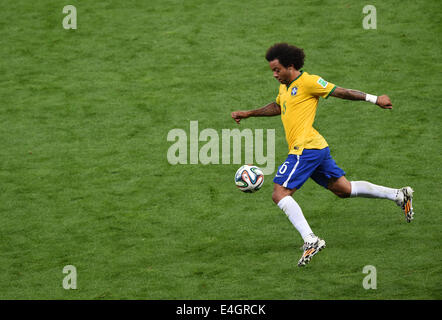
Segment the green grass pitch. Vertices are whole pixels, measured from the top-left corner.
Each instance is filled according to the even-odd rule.
[[[441,9],[440,1],[235,1],[170,0],[84,1],[5,1],[0,10],[0,299],[442,299],[441,156]],[[271,201],[272,175],[266,176],[263,188],[255,195],[238,192],[232,180],[239,164],[200,164],[172,165],[167,161],[168,132],[176,127],[189,133],[189,121],[198,121],[200,131],[208,127],[216,130],[239,128],[229,115],[233,110],[257,108],[274,100],[278,86],[263,56],[269,45],[283,41],[298,45],[306,50],[305,70],[338,85],[379,95],[389,94],[395,109],[385,111],[371,104],[330,98],[320,101],[315,126],[331,146],[332,155],[351,180],[365,180],[392,187],[413,186],[415,220],[407,225],[400,209],[388,200],[339,199],[310,180],[294,195],[314,231],[327,241],[327,246],[306,268],[297,268],[302,240],[283,213]],[[246,119],[239,129],[276,129],[276,167],[286,159],[287,149],[281,121],[278,117]],[[63,6],[70,4],[77,8],[77,30],[63,29]],[[377,29],[363,29],[363,7],[369,3],[377,8]],[[77,272],[77,290],[65,290],[62,285],[65,265],[75,265]],[[377,268],[377,289],[367,290],[362,286],[366,264]]]

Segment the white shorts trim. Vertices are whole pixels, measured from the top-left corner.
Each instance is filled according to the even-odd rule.
[[[283,187],[287,187],[288,183],[290,180],[292,176],[295,172],[300,161],[300,157],[301,156],[297,155],[297,162],[291,172],[289,176],[285,182],[283,183]]]

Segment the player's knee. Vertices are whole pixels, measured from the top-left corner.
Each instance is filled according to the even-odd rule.
[[[288,192],[283,192],[285,191],[281,189],[276,186],[275,187],[272,194],[272,199],[275,204],[278,204],[280,200],[284,198],[287,194],[286,193]]]
[[[278,204],[281,199],[282,199],[281,196],[278,192],[274,190],[272,194],[272,199],[275,204]]]
[[[276,184],[272,194],[272,199],[275,204],[278,204],[280,200],[287,196],[291,196],[295,191],[297,189],[289,189],[282,187]]]

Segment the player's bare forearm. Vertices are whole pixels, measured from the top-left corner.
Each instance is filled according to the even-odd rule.
[[[243,111],[236,111],[231,113],[232,118],[239,124],[241,120],[242,119],[250,117],[256,117],[273,116],[280,115],[281,113],[281,109],[279,105],[275,102],[273,102],[261,108],[253,110]]]
[[[366,94],[360,91],[351,89],[347,89],[339,87],[335,87],[337,88],[331,93],[331,96],[343,99],[350,100],[365,100]]]
[[[335,87],[337,88],[331,93],[331,96],[343,99],[350,100],[356,100],[365,101],[366,99],[367,94],[363,92],[357,90],[349,89],[339,87]],[[390,98],[386,95],[382,95],[377,97],[376,104],[382,108],[387,109],[392,109],[392,104]]]
[[[249,117],[253,117],[270,116],[280,115],[281,113],[281,109],[279,105],[275,102],[273,102],[261,108],[254,110],[252,110],[248,111]]]

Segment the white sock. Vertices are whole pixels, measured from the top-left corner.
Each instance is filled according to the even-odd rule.
[[[395,189],[381,186],[373,184],[369,182],[363,181],[351,181],[351,197],[379,198],[388,199],[396,202],[399,189]]]
[[[293,225],[298,231],[305,242],[309,242],[312,233],[313,233],[309,225],[304,216],[300,207],[294,199],[290,196],[286,196],[277,203],[278,207],[284,211]]]

